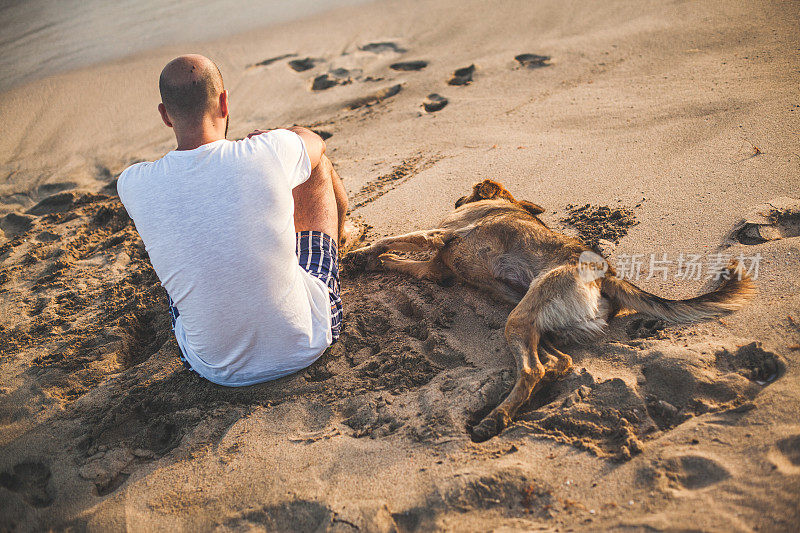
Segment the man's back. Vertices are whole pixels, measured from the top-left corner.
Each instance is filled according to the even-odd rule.
[[[299,136],[283,129],[239,141],[218,140],[193,150],[173,151],[157,162],[136,164],[124,172],[118,183],[119,196],[134,221],[158,275],[181,315],[175,333],[191,366],[209,380],[226,385],[244,385],[273,379],[306,367],[331,343],[329,294],[325,284],[299,267],[295,253],[292,189],[309,177],[310,164]]]

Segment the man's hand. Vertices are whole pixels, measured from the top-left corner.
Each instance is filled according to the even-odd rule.
[[[311,163],[312,170],[317,167],[323,154],[325,153],[326,145],[323,139],[318,135],[309,129],[299,126],[294,126],[286,129],[297,134],[303,142]],[[257,129],[247,135],[247,139],[270,131]]]
[[[249,134],[247,136],[248,139],[254,136],[259,135],[265,133],[266,133],[270,130],[263,130],[257,129],[255,130]]]

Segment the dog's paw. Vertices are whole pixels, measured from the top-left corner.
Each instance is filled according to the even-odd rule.
[[[341,262],[342,267],[348,272],[362,272],[370,270],[374,270],[378,268],[380,263],[376,254],[372,253],[366,248],[352,251],[343,256]]]
[[[491,414],[486,417],[477,425],[472,428],[471,433],[471,437],[472,441],[477,443],[486,441],[500,433],[505,428],[506,424],[505,417],[502,414],[496,415]]]
[[[563,360],[553,361],[549,362],[545,367],[545,373],[541,381],[543,383],[556,381],[570,374],[574,370],[574,366],[571,360]]]
[[[377,257],[377,261],[380,266],[385,269],[391,269],[392,266],[398,264],[398,263],[402,264],[404,260],[401,256],[393,253],[388,252],[381,254]]]

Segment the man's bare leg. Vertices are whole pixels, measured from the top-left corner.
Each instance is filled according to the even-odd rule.
[[[294,188],[292,192],[295,205],[294,215],[295,231],[320,231],[327,234],[338,244],[344,234],[344,224],[347,207],[347,197],[341,180],[327,157],[323,155],[318,166],[314,169],[306,182]]]
[[[347,194],[342,180],[331,164],[332,181],[334,193],[336,201],[338,218],[338,248],[342,251],[349,236],[353,233],[354,227],[349,221],[345,221],[348,208],[348,203]],[[327,160],[327,156],[323,155],[322,157]]]

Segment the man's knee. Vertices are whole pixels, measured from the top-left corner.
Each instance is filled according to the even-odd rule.
[[[322,178],[327,178],[329,181],[332,176],[333,170],[333,166],[330,160],[327,156],[323,154],[318,165],[312,172],[312,177],[315,173]]]

